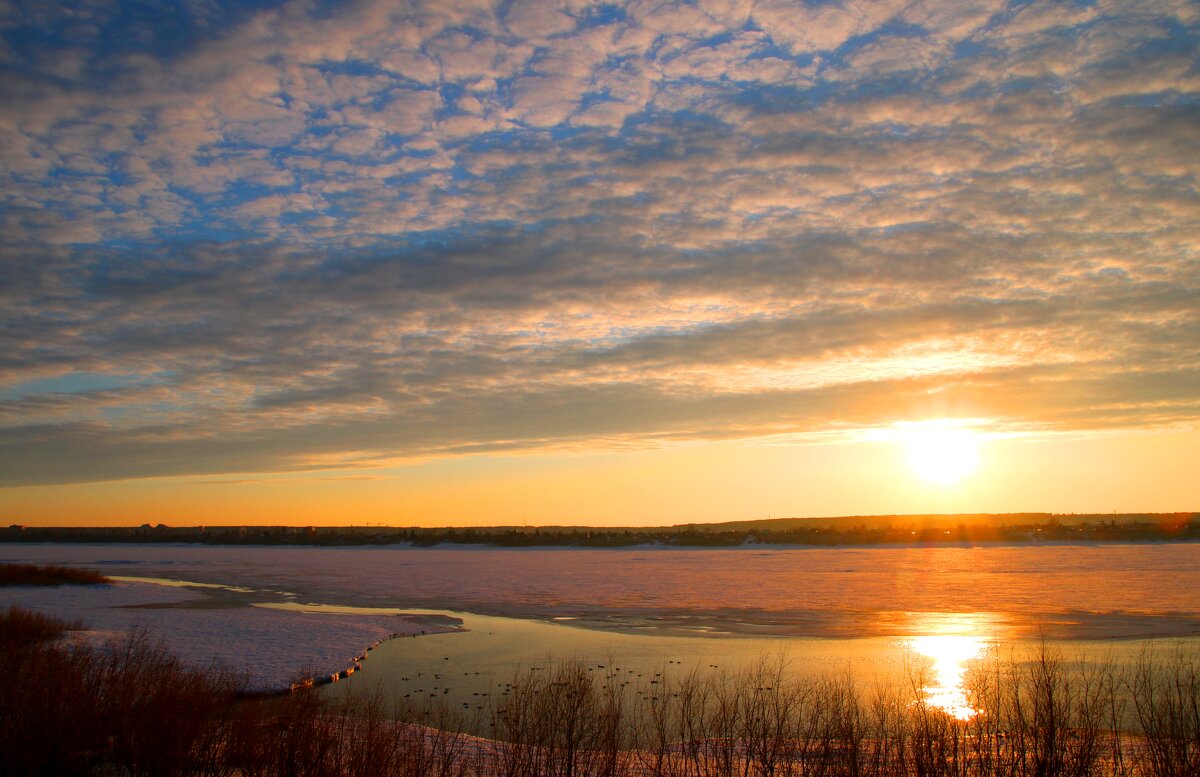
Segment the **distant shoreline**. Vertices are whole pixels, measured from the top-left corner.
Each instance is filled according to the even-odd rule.
[[[824,518],[792,518],[644,527],[558,526],[397,527],[391,526],[269,526],[265,525],[172,527],[164,524],[118,527],[38,527],[15,524],[0,529],[0,543],[148,543],[220,545],[263,545],[333,547],[360,546],[537,548],[734,547],[891,547],[1125,543],[1200,541],[1200,512],[1077,514],[1044,513],[873,515]]]
[[[611,550],[634,551],[763,551],[859,549],[939,549],[1071,547],[1181,545],[1200,543],[1200,537],[1157,539],[1094,539],[969,541],[964,540],[897,542],[830,543],[745,542],[738,544],[677,544],[650,542],[624,545],[549,544],[523,545],[447,542],[433,544],[405,542],[383,543],[367,542],[338,544],[322,543],[216,542],[173,540],[169,539],[142,541],[126,539],[106,540],[86,539],[13,540],[0,538],[0,546],[42,545],[133,546],[152,545],[174,547],[275,547],[346,549],[364,548],[428,551],[450,550],[557,551],[596,551]]]

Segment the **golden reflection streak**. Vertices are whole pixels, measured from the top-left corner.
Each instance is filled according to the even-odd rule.
[[[923,613],[916,617],[911,627],[913,631],[925,632],[908,638],[902,642],[911,651],[930,660],[931,684],[922,688],[923,702],[931,707],[939,709],[960,720],[969,720],[981,711],[973,705],[968,697],[964,683],[970,662],[982,658],[995,643],[994,639],[985,635],[997,624],[985,613]]]

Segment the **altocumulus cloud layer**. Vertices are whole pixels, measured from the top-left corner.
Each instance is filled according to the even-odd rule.
[[[0,484],[13,485],[179,474],[337,467],[482,451],[649,445],[774,434],[837,434],[914,418],[949,415],[985,419],[1000,428],[1076,432],[1192,426],[1200,414],[1200,202],[1196,196],[1200,149],[1200,6],[1186,0],[1012,3],[989,0],[811,3],[770,0],[602,3],[563,1],[49,3],[0,1],[0,219]]]

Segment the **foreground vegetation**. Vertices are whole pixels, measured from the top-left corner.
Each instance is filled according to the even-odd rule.
[[[964,722],[917,700],[925,680],[914,672],[912,692],[864,691],[845,676],[797,680],[777,661],[738,674],[661,674],[635,685],[609,667],[563,663],[515,677],[506,694],[468,715],[444,705],[388,707],[378,696],[342,698],[308,691],[272,698],[246,696],[243,679],[225,672],[190,669],[142,634],[96,648],[62,638],[67,625],[15,608],[0,617],[0,774],[157,775],[485,777],[724,776],[1001,777],[1083,775],[1194,777],[1200,773],[1200,659],[1178,654],[1161,659],[1149,654],[1133,667],[1069,665],[1046,649],[1031,659],[999,661],[972,677],[972,701],[983,712]]]
[[[0,586],[44,586],[104,584],[112,581],[103,575],[89,570],[60,566],[4,563],[0,565]]]

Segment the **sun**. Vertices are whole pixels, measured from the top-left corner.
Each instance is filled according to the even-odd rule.
[[[950,421],[931,421],[904,425],[899,429],[898,436],[904,448],[909,465],[917,476],[927,482],[940,485],[953,485],[974,472],[978,465],[978,435],[969,429]]]

